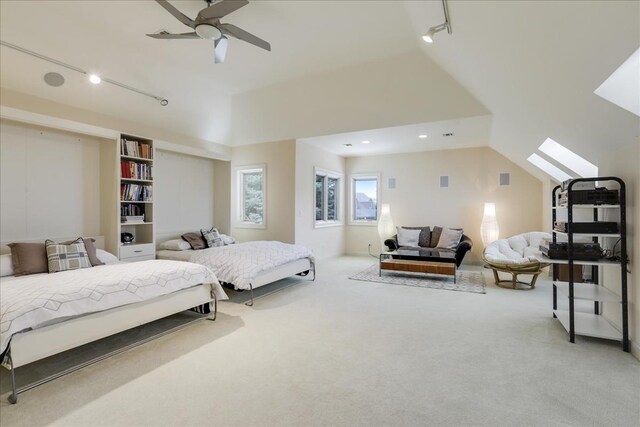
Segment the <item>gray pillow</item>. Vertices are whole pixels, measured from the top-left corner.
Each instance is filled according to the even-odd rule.
[[[421,231],[420,229],[412,229],[401,227],[397,227],[397,236],[398,246],[418,247],[419,238]]]
[[[69,244],[57,244],[51,240],[46,240],[45,245],[48,262],[48,271],[51,273],[92,267],[91,263],[88,256],[84,242],[81,237]]]
[[[201,230],[202,237],[205,239],[208,248],[223,246],[224,243],[217,229],[212,227],[210,230],[202,229]]]
[[[47,255],[44,243],[11,243],[8,245],[11,249],[12,261],[14,273],[15,276],[43,273],[48,273]]]
[[[104,263],[98,259],[96,252],[97,249],[95,245],[95,238],[82,238],[88,256],[91,264],[91,266],[104,265]],[[69,245],[75,241],[67,241],[61,243],[65,245]]]
[[[421,230],[418,242],[418,246],[423,247],[430,247],[431,237],[431,231],[429,226],[425,227],[411,227],[403,226],[401,227],[406,229],[413,230]]]
[[[431,236],[429,247],[436,247],[439,242],[440,237],[442,232],[442,227],[436,226],[434,226]]]
[[[197,250],[206,248],[206,243],[201,234],[202,233],[189,232],[191,233],[184,233],[181,237],[190,244],[192,249]]]
[[[437,246],[439,248],[456,249],[462,237],[463,231],[462,229],[454,229],[446,228],[442,230]]]

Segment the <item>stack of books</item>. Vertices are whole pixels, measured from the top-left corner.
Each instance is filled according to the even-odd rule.
[[[153,159],[153,152],[152,147],[150,143],[137,141],[127,140],[121,137],[121,154],[127,156],[149,159]]]
[[[152,187],[149,185],[143,185],[128,183],[124,183],[126,184],[121,184],[121,201],[152,201]]]

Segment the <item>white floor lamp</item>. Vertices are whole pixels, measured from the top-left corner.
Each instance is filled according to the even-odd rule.
[[[393,221],[391,216],[389,204],[382,204],[380,217],[378,221],[378,231],[381,241],[381,246],[384,250],[384,241],[389,238],[394,234],[395,229]]]
[[[499,238],[499,227],[496,215],[495,203],[488,202],[484,204],[484,213],[480,229],[481,238],[485,247]]]

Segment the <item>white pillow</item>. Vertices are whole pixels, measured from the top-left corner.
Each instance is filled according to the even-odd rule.
[[[461,239],[463,234],[463,230],[457,229],[443,228],[440,238],[436,247],[440,248],[451,249],[456,249]]]
[[[12,259],[11,254],[0,255],[0,277],[11,276],[14,274],[13,268],[12,265]]]
[[[228,235],[222,234],[220,234],[220,236],[224,244],[224,245],[228,245],[236,243],[236,239]]]
[[[408,229],[400,227],[396,227],[397,229],[397,238],[399,246],[405,246],[418,247],[419,237],[422,230],[420,229],[412,230],[414,229]]]
[[[99,260],[105,264],[115,264],[120,262],[118,258],[114,255],[106,251],[99,249],[96,250],[96,255]]]
[[[186,250],[190,250],[191,248],[190,244],[186,241],[182,239],[173,239],[175,240],[170,240],[163,242],[159,245],[159,249],[165,250],[182,251]]]

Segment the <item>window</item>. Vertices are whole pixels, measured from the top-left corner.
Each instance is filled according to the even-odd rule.
[[[340,198],[342,193],[341,186],[343,177],[339,173],[317,168],[314,169],[315,182],[314,194],[315,220],[316,226],[320,226],[337,225],[341,224],[341,207]]]
[[[238,184],[237,188],[238,194],[238,222],[240,227],[247,227],[264,228],[266,224],[266,211],[265,207],[266,201],[266,168],[263,164],[259,166],[244,167],[237,170]]]
[[[353,224],[376,224],[378,217],[379,176],[374,174],[360,174],[351,176],[350,222]]]
[[[576,173],[581,177],[598,177],[598,167],[562,145],[550,138],[548,138],[537,148],[552,159]]]

